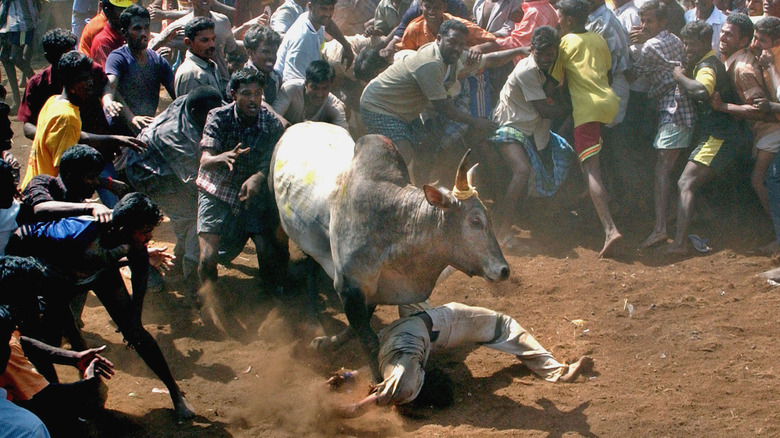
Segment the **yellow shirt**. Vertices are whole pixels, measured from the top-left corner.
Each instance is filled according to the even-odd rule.
[[[68,101],[60,99],[58,94],[49,98],[43,106],[39,115],[37,129],[29,157],[27,170],[21,185],[24,189],[32,178],[40,174],[47,174],[55,177],[59,175],[59,164],[60,158],[64,151],[78,142],[81,131],[81,124],[79,108]]]
[[[606,41],[599,35],[592,32],[570,33],[561,37],[558,58],[551,72],[552,77],[558,81],[566,79],[572,100],[574,123],[575,127],[591,122],[598,122],[606,124],[612,122],[618,112],[619,98],[610,87],[608,79],[608,72],[611,68],[611,56]]]
[[[711,68],[707,67],[703,67],[698,70],[694,79],[705,87],[707,91],[710,96],[713,94],[716,83],[716,75],[715,71]],[[697,63],[697,65],[709,57],[714,55],[714,51],[710,49]]]

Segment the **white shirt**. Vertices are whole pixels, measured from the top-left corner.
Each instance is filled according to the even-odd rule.
[[[726,21],[726,16],[717,7],[713,6],[713,10],[709,17],[705,21],[705,23],[709,24],[713,27],[712,44],[712,48],[718,58],[720,58],[719,45],[719,34],[723,25]],[[693,8],[685,13],[686,24],[697,20],[697,9]]]
[[[633,27],[641,26],[641,21],[638,8],[633,0],[631,0],[613,11],[626,31],[630,33]],[[630,90],[642,92],[646,93],[649,88],[649,79],[646,77],[640,77],[630,84]],[[629,47],[629,54],[631,65],[637,62],[641,54],[642,44],[634,44]]]
[[[13,200],[11,206],[7,209],[0,209],[0,256],[4,256],[5,248],[11,235],[17,227],[16,218],[20,210],[21,205],[17,200]]]
[[[300,15],[293,25],[287,31],[277,52],[277,59],[274,69],[282,78],[283,82],[298,78],[304,79],[306,69],[311,62],[320,59],[325,42],[323,26],[316,30],[309,19],[309,11]]]

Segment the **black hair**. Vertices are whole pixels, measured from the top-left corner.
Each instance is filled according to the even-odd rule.
[[[133,17],[147,18],[145,19],[150,20],[150,14],[148,10],[136,4],[133,4],[127,8],[121,13],[120,18],[120,25],[123,32],[128,31],[132,21]]]
[[[101,3],[101,7],[103,12],[107,17],[111,15],[112,12],[119,9],[124,9],[120,7],[115,5],[109,0],[103,0],[99,3]]]
[[[769,16],[763,18],[756,23],[754,27],[754,31],[767,35],[774,41],[775,40],[780,39],[780,18]]]
[[[389,64],[386,59],[379,54],[379,49],[375,48],[366,48],[356,55],[354,62],[353,72],[356,79],[368,82],[378,75],[379,71],[387,67]]]
[[[652,11],[655,15],[656,20],[663,21],[668,19],[668,8],[665,3],[658,0],[650,0],[643,4],[639,9],[639,14]]]
[[[452,20],[447,20],[443,22],[440,26],[439,31],[439,36],[447,36],[450,30],[454,30],[461,33],[468,35],[469,31],[465,24],[459,21],[450,19]]]
[[[16,327],[16,324],[13,318],[10,310],[5,306],[0,306],[0,342],[7,344],[12,334]],[[6,364],[4,363],[0,363],[0,369],[5,371]]]
[[[558,4],[558,9],[563,16],[574,18],[579,25],[586,25],[590,11],[590,5],[588,2],[581,0],[561,0]]]
[[[0,158],[0,193],[4,192],[6,187],[10,187],[13,189],[11,193],[13,195],[19,194],[16,186],[15,173],[13,166],[4,160]],[[0,204],[2,204],[3,200],[0,200]]]
[[[104,158],[100,152],[90,146],[81,144],[77,144],[67,148],[60,158],[60,162],[59,171],[62,178],[67,179],[72,176],[77,177],[101,172],[105,165]]]
[[[418,395],[412,403],[416,406],[421,407],[427,407],[432,406],[438,408],[446,408],[450,406],[454,403],[454,384],[450,376],[440,369],[432,369],[425,372],[424,381],[421,389]]]
[[[246,52],[242,50],[237,50],[227,54],[226,59],[227,63],[236,63],[245,64],[248,59],[248,56]]]
[[[204,114],[204,121],[205,119],[205,115],[212,109],[222,105],[222,97],[219,91],[214,88],[214,87],[206,85],[201,85],[192,90],[185,98],[185,106],[187,113],[191,114],[194,112]]]
[[[93,60],[86,55],[74,50],[63,55],[58,62],[57,69],[59,77],[65,88],[69,87],[75,84],[80,80],[83,80],[84,74],[89,73],[91,74],[93,64]]]
[[[754,27],[752,20],[745,14],[741,13],[733,13],[727,16],[726,23],[736,26],[739,30],[740,39],[745,38],[752,39],[753,35]]]
[[[315,60],[310,63],[305,72],[305,83],[317,84],[332,81],[335,77],[335,70],[327,61],[321,60]]]
[[[211,18],[207,17],[197,17],[187,23],[184,28],[185,37],[191,40],[194,40],[199,32],[210,29],[213,30],[215,29],[215,22]]]
[[[134,192],[126,195],[114,206],[112,218],[112,223],[117,229],[122,228],[126,230],[139,230],[148,227],[155,227],[162,221],[163,215],[159,207],[144,194],[138,192]]]
[[[32,257],[22,257],[7,255],[0,258],[0,305],[7,306],[19,317],[39,311],[40,307],[38,299],[39,293],[48,282],[48,277],[42,264]]]
[[[540,26],[533,31],[531,42],[532,49],[538,51],[547,49],[550,47],[558,47],[560,40],[557,30],[550,26]]]
[[[713,32],[711,25],[702,21],[695,21],[686,24],[682,29],[680,35],[682,39],[693,39],[702,42],[707,42],[711,43]]]
[[[260,85],[261,88],[264,88],[266,84],[266,79],[265,74],[254,68],[248,67],[244,67],[233,73],[230,80],[229,87],[231,91],[237,91],[242,84],[256,83]]]
[[[261,43],[265,41],[267,45],[280,47],[282,39],[280,35],[268,26],[262,26],[257,24],[250,27],[245,34],[243,40],[246,50],[253,51],[257,49]]]
[[[62,55],[74,49],[78,41],[77,37],[70,31],[59,28],[55,28],[45,33],[42,38],[41,41],[45,57],[50,64],[56,64]]]

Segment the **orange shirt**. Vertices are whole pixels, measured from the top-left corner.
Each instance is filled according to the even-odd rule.
[[[78,46],[78,51],[90,57],[92,42],[94,38],[103,28],[106,24],[107,18],[103,12],[101,11],[87,23],[82,33]]]
[[[433,33],[428,29],[423,14],[411,21],[404,32],[401,40],[396,46],[398,50],[416,50],[426,44],[436,40],[438,29]],[[466,25],[469,31],[466,42],[469,47],[496,40],[495,36],[472,22],[459,17],[444,13],[444,22],[451,19],[459,21]]]
[[[20,342],[20,332],[14,331],[9,342],[11,353],[6,370],[0,377],[0,387],[6,389],[9,401],[20,400],[25,401],[30,399],[36,394],[46,387],[49,383],[34,367],[24,354]]]

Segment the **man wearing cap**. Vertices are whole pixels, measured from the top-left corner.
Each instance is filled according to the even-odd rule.
[[[122,46],[124,40],[121,29],[120,17],[124,10],[133,4],[131,0],[108,0],[103,3],[103,12],[106,17],[106,24],[103,28],[94,38],[91,45],[89,56],[96,62],[102,66],[105,65],[108,55],[114,50]]]

